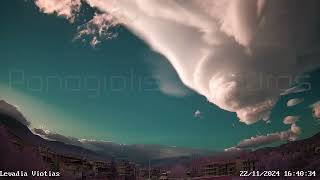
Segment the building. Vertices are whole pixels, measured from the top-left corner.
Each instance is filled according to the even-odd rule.
[[[247,171],[253,171],[257,170],[256,165],[257,161],[255,160],[244,160],[242,163],[242,170]]]
[[[83,179],[90,178],[100,178],[109,179],[116,176],[116,169],[111,166],[113,166],[112,162],[98,161],[91,160],[80,157],[73,156],[69,155],[64,155],[56,153],[45,147],[39,147],[38,151],[40,155],[45,162],[49,164],[50,170],[53,170],[61,172],[63,174],[77,178]],[[125,175],[130,174],[126,168],[124,171],[120,171]],[[131,168],[129,170],[131,173]],[[120,166],[121,168],[121,163]]]
[[[237,163],[234,161],[227,161],[225,162],[217,162],[207,163],[203,168],[203,172],[204,176],[230,176],[237,175],[238,173],[237,169],[240,169],[238,168],[237,167]]]
[[[120,177],[125,177],[127,179],[132,179],[136,177],[136,165],[133,163],[129,161],[125,160],[122,160],[116,163],[116,167],[117,175]]]

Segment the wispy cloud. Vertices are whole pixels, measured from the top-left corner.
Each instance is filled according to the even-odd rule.
[[[286,95],[292,94],[305,92],[309,90],[308,89],[301,86],[295,86],[293,87],[288,89],[281,93],[281,95],[285,96]]]
[[[201,111],[199,110],[197,110],[195,111],[193,116],[195,117],[193,118],[199,118],[199,119],[203,118],[203,115]]]
[[[78,34],[75,39],[81,39],[87,37],[91,37],[90,44],[93,48],[94,47],[102,41],[100,40],[111,39],[117,37],[117,33],[116,33],[110,30],[118,25],[118,23],[117,22],[112,15],[106,13],[98,14],[96,13],[92,19],[90,21],[83,25],[78,27]]]
[[[175,71],[168,62],[164,59],[158,58],[160,57],[156,56],[149,55],[151,56],[146,56],[146,62],[151,65],[151,69],[152,77],[156,80],[156,84],[158,85],[160,92],[169,96],[180,97],[184,97],[189,95],[193,92],[183,84],[179,78]]]

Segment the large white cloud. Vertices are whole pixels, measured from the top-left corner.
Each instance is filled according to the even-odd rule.
[[[314,0],[305,1],[291,0],[278,1],[274,0],[267,1],[263,0],[193,0],[186,1],[176,0],[121,0],[117,1],[111,0],[85,0],[89,5],[98,9],[102,12],[111,14],[117,21],[125,26],[151,46],[154,50],[164,55],[174,67],[183,83],[205,97],[212,103],[223,109],[237,113],[240,121],[250,124],[262,119],[267,119],[273,106],[277,101],[281,93],[297,82],[297,75],[312,70],[320,65],[315,54],[319,51],[315,41],[317,34],[315,26],[319,21],[318,1]]]

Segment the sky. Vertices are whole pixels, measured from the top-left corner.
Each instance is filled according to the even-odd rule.
[[[320,39],[317,33],[309,37],[297,37],[295,51],[288,47],[290,37],[278,38],[286,27],[273,30],[274,36],[270,36],[268,29],[274,22],[265,18],[265,28],[256,35],[252,35],[262,16],[263,3],[258,5],[256,22],[246,21],[247,14],[242,14],[241,8],[250,8],[252,4],[242,7],[238,4],[227,5],[232,9],[222,17],[212,14],[207,16],[189,9],[189,4],[182,10],[184,15],[190,17],[190,21],[185,22],[165,4],[152,2],[141,5],[139,0],[136,7],[124,0],[118,6],[126,9],[132,20],[122,19],[107,6],[91,0],[80,8],[76,18],[68,10],[50,6],[54,11],[48,7],[45,0],[34,1],[28,0],[5,0],[0,8],[0,23],[3,25],[0,30],[0,97],[17,106],[31,123],[32,128],[40,128],[64,135],[78,138],[110,141],[121,144],[156,144],[183,147],[222,150],[232,147],[238,148],[265,145],[259,141],[271,136],[270,144],[278,144],[286,141],[285,133],[289,132],[299,139],[309,137],[318,132],[320,127],[317,118],[313,117],[311,105],[319,100],[320,76],[317,44]],[[280,96],[279,88],[269,87],[253,91],[238,86],[233,83],[244,79],[240,74],[245,71],[249,71],[249,78],[256,78],[256,73],[273,73],[282,78],[284,74],[300,78],[302,86],[309,90]],[[315,29],[319,29],[319,21],[311,14],[304,14],[310,21],[298,21],[306,24],[306,29],[297,29],[309,34]],[[217,28],[215,24],[208,20],[212,16],[222,21],[226,27]],[[98,17],[96,8],[103,15],[102,20],[111,24],[97,23],[93,18]],[[232,13],[245,16],[234,24]],[[288,116],[300,116],[298,121],[294,118],[283,123],[283,119]],[[293,54],[306,59],[300,64],[299,58],[292,62]],[[164,17],[157,17],[148,10],[161,13]],[[197,4],[197,8],[206,12],[202,4]],[[108,29],[98,37],[100,28]],[[269,11],[277,13],[271,3]],[[295,3],[288,9],[295,12]],[[203,37],[198,35],[198,31],[205,32]],[[287,102],[294,98],[300,98],[290,102],[288,107]],[[114,17],[110,17],[105,11],[109,11]],[[212,7],[225,6],[223,3]],[[213,47],[216,53],[210,54]],[[260,37],[269,37],[268,41]],[[201,54],[202,50],[210,52]],[[168,14],[163,13],[166,7]],[[140,18],[133,16],[135,12]],[[172,7],[180,5],[173,3]],[[117,22],[111,19],[117,17]],[[172,32],[170,36],[163,35]]]

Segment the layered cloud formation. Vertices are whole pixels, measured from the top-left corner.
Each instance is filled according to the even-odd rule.
[[[299,117],[297,116],[288,116],[284,118],[283,123],[286,124],[292,124],[296,123],[299,119]]]
[[[295,99],[291,99],[287,102],[287,106],[290,107],[295,106],[303,102],[305,100],[302,98],[293,98]]]
[[[85,0],[84,2],[97,9],[108,17],[110,15],[114,18],[107,20],[111,23],[118,23],[124,25],[158,52],[165,56],[176,70],[180,78],[185,85],[207,98],[210,102],[227,111],[236,112],[240,120],[247,124],[251,124],[261,119],[268,119],[271,111],[281,93],[285,93],[293,85],[299,83],[299,75],[317,68],[320,63],[317,59],[319,52],[316,27],[319,21],[319,1],[315,0],[302,1],[298,0],[285,0],[281,1],[275,0],[191,0],[187,1],[175,0]],[[56,13],[69,19],[73,17],[69,12],[73,12],[78,1],[68,0],[37,0],[36,3],[44,13]],[[62,2],[66,2],[62,8],[53,4]]]
[[[249,138],[250,139],[245,139],[241,141],[237,144],[237,146],[226,149],[224,150],[227,151],[232,151],[244,149],[258,148],[259,147],[272,144],[273,143],[277,143],[283,141],[295,141],[301,132],[300,128],[295,124],[292,124],[290,129],[286,131],[273,133],[265,135],[261,135]]]

